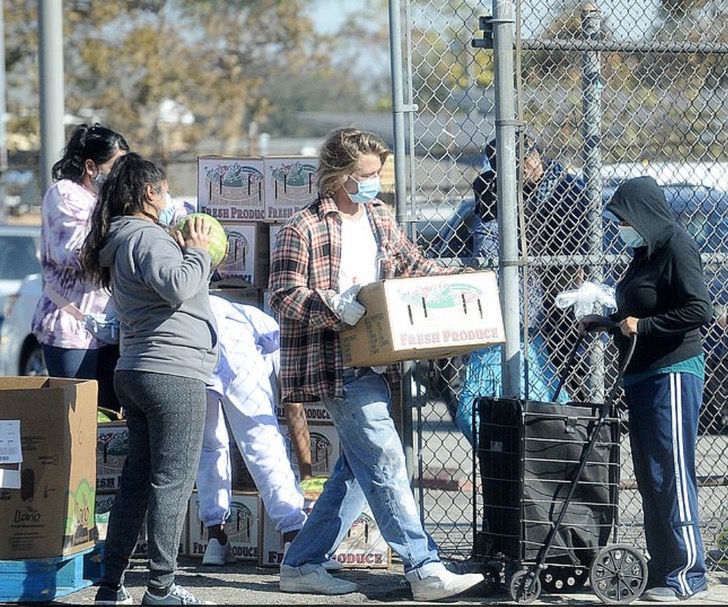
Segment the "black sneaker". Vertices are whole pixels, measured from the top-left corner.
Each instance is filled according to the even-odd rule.
[[[133,604],[133,600],[131,596],[124,587],[123,585],[117,588],[102,584],[99,587],[94,601],[96,605],[128,605]]]

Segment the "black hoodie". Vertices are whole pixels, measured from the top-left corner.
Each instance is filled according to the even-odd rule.
[[[693,239],[676,221],[661,189],[652,177],[640,177],[625,181],[618,188],[605,209],[633,227],[646,242],[646,246],[635,248],[633,259],[616,289],[617,312],[612,316],[618,321],[630,316],[638,318],[636,351],[626,373],[631,374],[665,367],[689,359],[702,353],[702,341],[700,328],[712,319],[712,310],[706,285],[699,251]],[[621,359],[625,354],[630,341],[620,333],[615,331],[615,341],[620,351]]]

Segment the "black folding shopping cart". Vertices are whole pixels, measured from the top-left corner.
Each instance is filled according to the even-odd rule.
[[[627,604],[641,596],[647,582],[647,563],[639,550],[617,543],[620,421],[615,401],[623,371],[629,363],[636,341],[633,336],[631,349],[619,372],[618,378],[603,404],[542,402],[503,398],[481,398],[478,402],[479,429],[477,450],[482,484],[483,507],[482,528],[476,531],[475,557],[483,557],[487,591],[494,592],[504,577],[512,600],[526,605],[536,600],[543,589],[556,592],[582,587],[589,581],[593,592],[606,604]],[[581,343],[580,339],[568,360],[570,369]]]

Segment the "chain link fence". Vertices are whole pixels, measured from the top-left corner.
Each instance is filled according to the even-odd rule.
[[[717,548],[728,516],[724,505],[728,496],[728,334],[725,327],[728,302],[728,130],[728,8],[722,0],[596,0],[586,3],[561,0],[524,0],[514,3],[516,19],[515,80],[520,137],[518,146],[522,355],[526,395],[550,401],[561,377],[565,380],[564,396],[599,403],[616,379],[615,354],[610,341],[593,339],[569,375],[565,359],[576,338],[574,312],[554,305],[558,294],[588,281],[614,286],[629,262],[610,222],[603,222],[601,209],[622,179],[650,174],[662,185],[672,209],[700,246],[716,318],[705,333],[706,380],[697,456],[702,522],[706,550]],[[479,18],[490,13],[490,3],[462,0],[413,0],[401,3],[405,58],[405,103],[416,108],[408,118],[409,195],[404,216],[413,235],[429,256],[482,268],[498,268],[497,209],[485,186],[495,159],[484,152],[495,134],[493,50],[473,48],[472,41],[481,37]],[[419,363],[414,367],[415,446],[420,503],[425,523],[445,555],[456,558],[470,557],[481,515],[480,483],[471,445],[471,409],[479,395],[498,395],[501,375],[498,349],[466,357]],[[619,535],[642,547],[641,508],[626,438],[622,441]]]

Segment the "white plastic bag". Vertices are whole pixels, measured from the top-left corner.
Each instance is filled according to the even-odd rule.
[[[577,289],[573,289],[562,292],[556,298],[555,302],[558,308],[564,309],[573,306],[574,308],[574,314],[577,321],[589,314],[598,314],[602,312],[602,307],[616,309],[615,291],[613,287],[588,281],[586,281]]]

